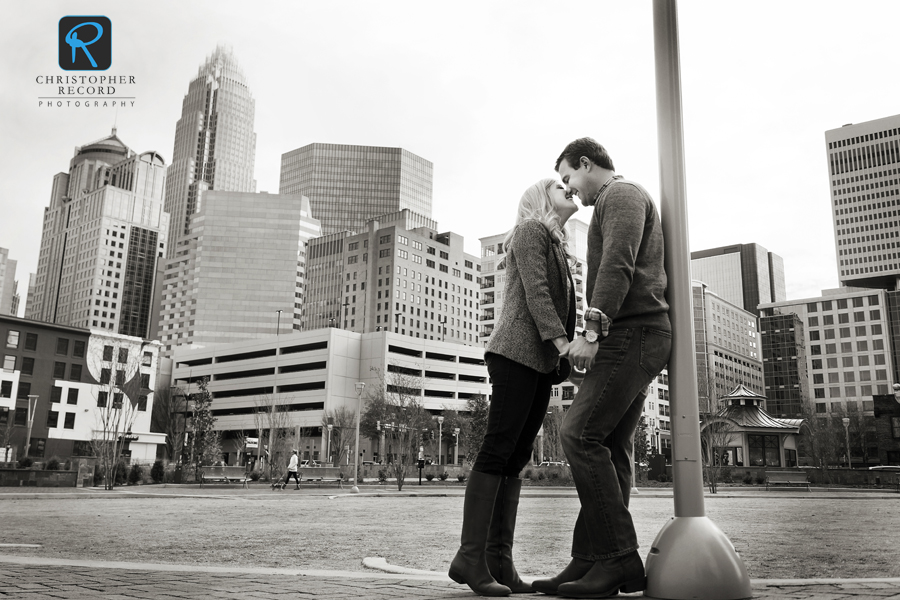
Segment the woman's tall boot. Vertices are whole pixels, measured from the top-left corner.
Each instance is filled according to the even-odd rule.
[[[452,561],[448,575],[455,582],[468,585],[475,593],[485,596],[508,596],[511,592],[510,588],[500,584],[493,578],[486,562],[486,544],[495,502],[502,477],[471,470],[465,493],[463,521],[460,547]]]
[[[512,593],[530,593],[534,591],[530,585],[522,581],[517,572],[512,559],[512,551],[519,499],[523,480],[515,477],[504,477],[502,481],[496,498],[489,532],[486,545],[486,554],[488,566],[492,575],[497,582],[510,588]]]

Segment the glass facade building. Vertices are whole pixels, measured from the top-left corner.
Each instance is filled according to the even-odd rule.
[[[25,316],[29,319],[78,327],[95,328],[147,339],[152,328],[152,305],[158,265],[164,252],[170,217],[162,210],[167,166],[156,152],[135,153],[120,141],[114,128],[112,135],[76,149],[68,173],[59,173],[54,178],[50,204],[45,210],[37,272],[30,290]]]
[[[760,303],[780,302],[786,300],[786,292],[783,259],[777,255],[756,244],[737,244],[735,245],[704,250],[691,253],[692,279],[708,284],[710,290],[725,300],[739,307],[758,315],[758,307]]]
[[[255,105],[244,74],[230,50],[219,46],[199,69],[197,77],[190,82],[188,91],[183,100],[181,116],[176,125],[174,148],[165,194],[165,209],[170,215],[172,224],[168,239],[169,259],[174,254],[178,238],[189,233],[192,216],[199,208],[201,193],[205,190],[255,192],[254,168],[256,140],[254,131]]]
[[[310,199],[313,215],[322,223],[322,231],[325,235],[348,231],[359,233],[363,232],[369,219],[407,209],[430,220],[432,213],[432,189],[433,167],[431,162],[401,148],[394,148],[314,143],[286,153],[282,155],[279,194],[302,194]]]

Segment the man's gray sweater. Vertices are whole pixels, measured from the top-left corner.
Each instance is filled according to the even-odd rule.
[[[662,230],[657,210],[648,193],[637,183],[619,179],[610,184],[598,198],[588,232],[588,244],[586,290],[591,308],[599,309],[612,320],[611,329],[646,326],[666,331],[671,331],[666,298],[667,279],[664,267],[664,247]]]

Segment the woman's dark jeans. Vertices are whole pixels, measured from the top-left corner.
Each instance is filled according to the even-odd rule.
[[[608,336],[601,339],[593,367],[587,373],[565,418],[561,431],[561,441],[571,468],[581,506],[573,534],[572,557],[595,561],[629,554],[638,548],[637,537],[628,505],[632,483],[634,434],[640,419],[649,384],[668,362],[671,350],[671,333],[644,327],[611,330]]]
[[[497,354],[486,353],[485,358],[492,383],[492,392],[486,433],[480,450],[473,466],[473,471],[507,477],[516,477],[531,458],[534,439],[541,427],[549,404],[551,389],[550,377],[554,373],[544,374]]]

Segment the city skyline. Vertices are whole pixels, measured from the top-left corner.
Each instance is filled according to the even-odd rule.
[[[136,97],[135,105],[119,110],[38,107],[37,98],[48,91],[35,77],[59,73],[53,44],[34,41],[69,11],[63,2],[49,2],[33,9],[13,7],[18,28],[2,41],[10,56],[16,43],[35,50],[0,67],[13,91],[3,94],[0,135],[18,142],[3,149],[0,242],[18,262],[19,288],[36,268],[41,214],[53,177],[74,146],[102,136],[114,124],[133,147],[160,152],[168,165],[186,84],[196,76],[196,67],[220,44],[231,45],[256,100],[256,189],[277,192],[281,154],[313,142],[401,147],[434,163],[434,220],[465,237],[467,253],[478,253],[477,240],[512,224],[515,204],[525,187],[552,172],[553,161],[567,141],[588,134],[606,144],[621,174],[644,184],[659,203],[653,80],[652,16],[649,5],[635,3],[601,6],[579,1],[558,9],[537,3],[496,3],[471,18],[475,5],[462,3],[450,8],[402,2],[376,6],[360,4],[350,17],[337,19],[331,8],[273,2],[248,19],[238,13],[235,3],[200,2],[183,7],[178,20],[155,8],[95,1],[90,9],[116,22],[112,74],[136,76],[127,93]],[[699,2],[679,5],[691,250],[755,241],[784,258],[788,298],[811,297],[838,285],[830,212],[825,133],[849,122],[871,121],[898,113],[883,74],[890,65],[891,18],[900,8],[886,2],[866,2],[849,11],[837,2],[757,3],[755,13],[719,3]],[[575,14],[580,22],[618,24],[596,37],[565,29]],[[290,32],[297,21],[316,25],[300,40]],[[591,112],[576,110],[572,95],[589,97]],[[154,35],[164,28],[174,43],[156,48]],[[803,57],[802,68],[784,56]],[[878,93],[857,93],[875,83]],[[766,31],[766,45],[756,42],[761,31]],[[589,222],[589,209],[575,217]],[[740,28],[720,25],[738,20]],[[779,19],[768,17],[777,6]]]

